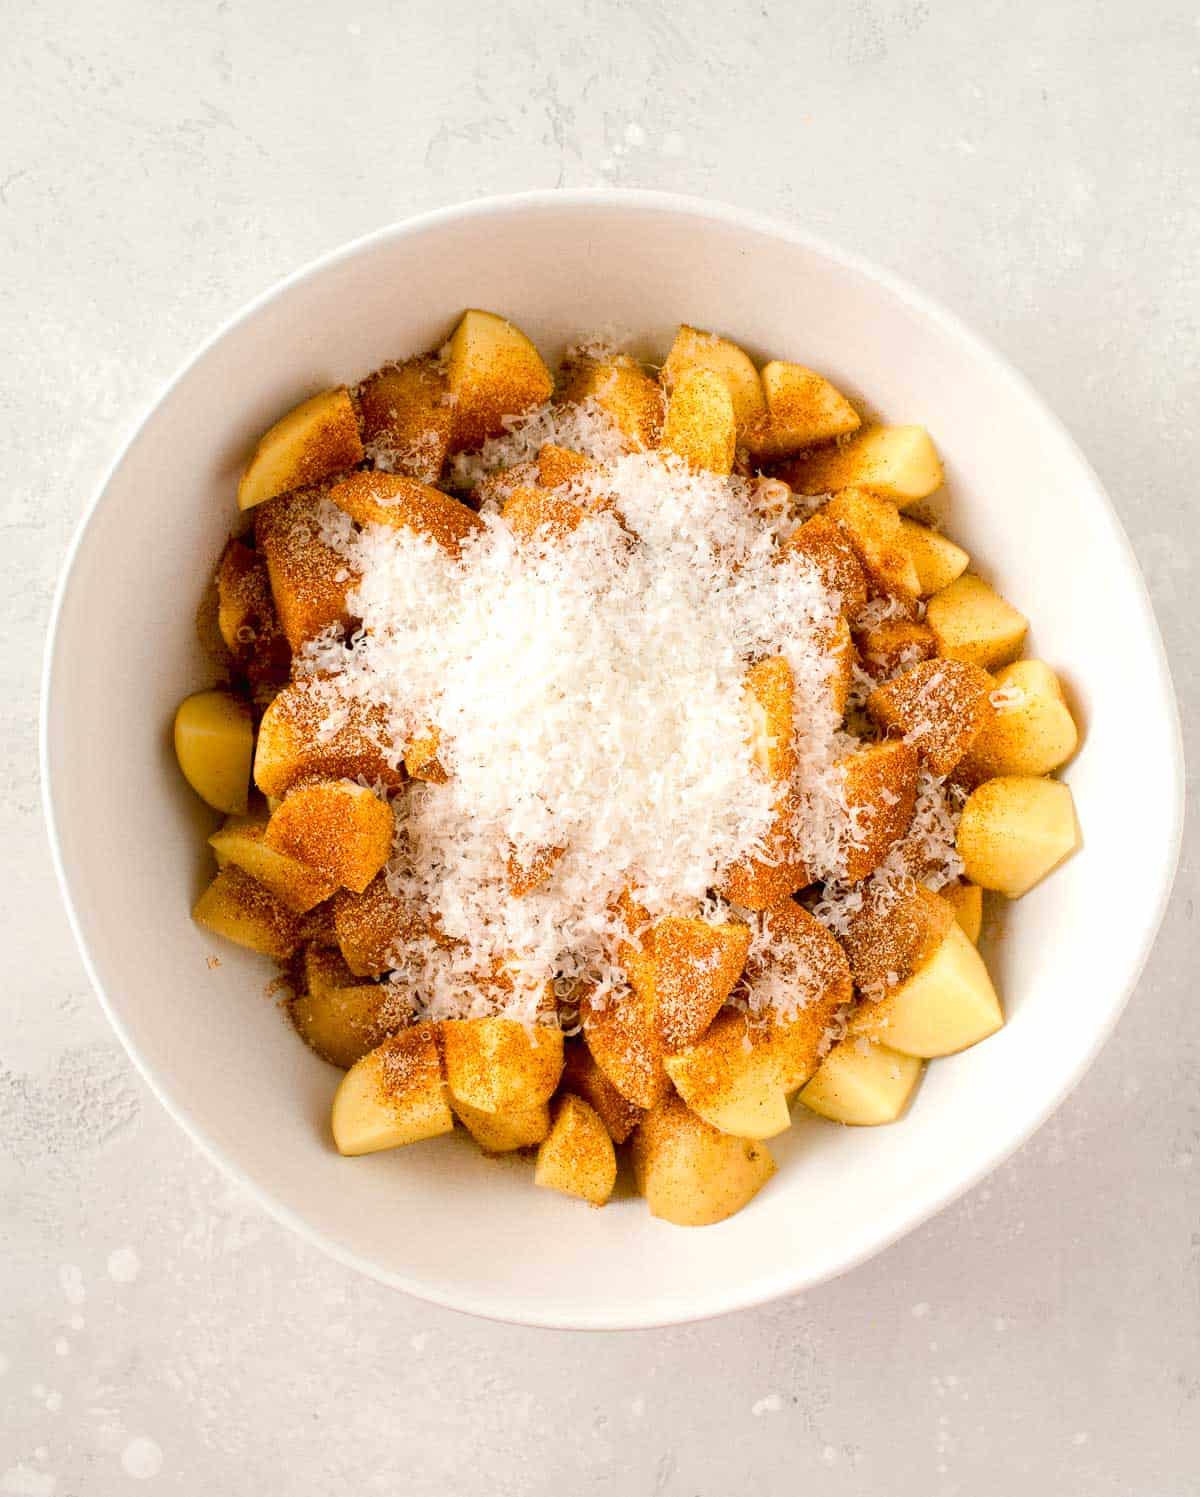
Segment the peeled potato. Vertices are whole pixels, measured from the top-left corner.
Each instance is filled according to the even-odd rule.
[[[219,935],[251,950],[281,961],[291,956],[301,941],[299,918],[265,888],[239,869],[231,866],[221,870],[200,897],[192,911],[192,919]]]
[[[446,1094],[434,1026],[426,1023],[402,1031],[363,1057],[347,1072],[335,1094],[331,1115],[331,1127],[335,1145],[342,1155],[360,1155],[401,1146],[452,1131],[454,1119]]]
[[[843,395],[825,378],[801,365],[775,360],[765,365],[760,373],[769,416],[757,429],[751,428],[746,434],[746,444],[755,456],[765,458],[784,457],[816,444],[848,435],[861,425],[860,417]]]
[[[964,572],[969,564],[969,554],[936,530],[904,517],[901,521],[902,542],[913,562],[919,581],[921,596],[929,596],[944,589]]]
[[[248,706],[230,693],[222,690],[208,690],[186,697],[177,710],[174,722],[174,748],[180,768],[191,787],[212,807],[227,814],[244,814],[247,808],[254,737],[251,715]]]
[[[1079,847],[1080,834],[1070,787],[1057,780],[1027,776],[1004,776],[986,781],[973,792],[964,806],[957,834],[957,847],[967,878],[984,888],[996,890],[1014,899],[1022,896]]]
[[[981,956],[958,922],[952,922],[932,956],[911,976],[876,1001],[867,1000],[850,1018],[849,1034],[879,1040],[892,1049],[911,1056],[930,1058],[955,1053],[971,1046],[998,1030],[1004,1022],[1000,1004]]]
[[[989,670],[1013,660],[1020,653],[1029,622],[978,576],[965,573],[928,600],[926,622],[936,636],[940,656],[973,664]]]
[[[906,1108],[922,1073],[923,1061],[860,1037],[852,1037],[835,1044],[799,1095],[799,1102],[820,1115],[840,1123],[863,1126],[887,1124],[898,1119]]]
[[[849,487],[861,487],[890,499],[902,508],[933,493],[943,483],[943,469],[929,433],[921,426],[875,426],[862,429],[841,443],[822,447],[793,459],[781,466],[778,473],[793,489],[804,494],[821,494]]]
[[[1023,775],[1041,776],[1059,767],[1072,757],[1078,745],[1079,733],[1055,672],[1041,660],[1022,660],[1005,667],[995,674],[994,714],[963,760],[961,771],[972,783],[998,776]]]
[[[983,891],[979,886],[971,883],[960,882],[946,886],[939,890],[940,896],[953,907],[955,919],[972,942],[978,945],[982,927]]]
[[[601,1118],[615,1144],[624,1143],[642,1116],[644,1109],[627,1100],[616,1088],[596,1063],[586,1045],[577,1039],[565,1044],[563,1072],[560,1085],[563,1092],[575,1094],[588,1103]]]
[[[661,370],[663,386],[673,394],[685,374],[699,369],[718,376],[725,385],[731,398],[737,432],[739,437],[762,427],[768,415],[766,399],[760,378],[750,358],[739,346],[724,338],[686,325],[681,325]]]
[[[264,840],[267,820],[262,816],[229,817],[222,827],[209,838],[219,866],[236,865],[261,884],[290,909],[300,915],[328,898],[337,886],[293,858],[268,846]]]
[[[691,1110],[720,1131],[742,1138],[767,1139],[785,1131],[791,1123],[780,1059],[765,1030],[750,1024],[745,1013],[733,1009],[720,1013],[699,1040],[675,1054],[666,1056],[664,1062],[668,1075]]]
[[[720,1222],[743,1208],[775,1173],[775,1163],[765,1144],[721,1133],[691,1112],[679,1097],[668,1096],[648,1113],[632,1137],[632,1160],[638,1188],[653,1216],[679,1226],[702,1226]]]
[[[306,993],[292,1000],[290,1010],[294,1027],[312,1050],[330,1063],[346,1070],[411,1020],[413,1010],[399,990],[383,984],[356,979],[337,952],[310,945],[305,954]]]
[[[432,484],[439,478],[449,447],[452,413],[445,376],[433,356],[423,355],[379,369],[360,385],[357,392],[362,424],[362,441],[380,467]]]
[[[453,1099],[474,1108],[495,1113],[535,1107],[551,1098],[560,1078],[563,1061],[563,1038],[560,1030],[543,1025],[530,1026],[502,1017],[443,1021],[440,1027],[447,1083]]]
[[[601,1118],[587,1103],[575,1095],[566,1094],[554,1104],[552,1124],[538,1150],[534,1179],[536,1185],[580,1198],[595,1206],[603,1206],[611,1195],[616,1180],[617,1164],[613,1142]]]
[[[551,1122],[549,1107],[544,1102],[525,1108],[516,1108],[498,1112],[475,1108],[450,1095],[452,1110],[482,1150],[488,1154],[500,1154],[538,1145],[547,1137]]]
[[[238,486],[238,505],[243,511],[283,493],[315,483],[337,471],[353,467],[364,459],[356,412],[348,391],[343,386],[315,395],[294,408],[262,436]]]
[[[554,382],[540,354],[526,335],[500,315],[472,308],[465,313],[450,339],[446,367],[447,382],[452,402],[451,449],[457,451],[476,449],[489,437],[503,433],[505,416],[519,414],[550,399]]]
[[[919,578],[913,561],[904,543],[901,528],[902,520],[894,504],[863,487],[851,487],[838,492],[826,505],[822,513],[828,519],[837,523],[853,547],[865,572],[881,590],[907,601],[916,600],[920,590]]]
[[[662,432],[661,447],[663,451],[675,454],[690,466],[726,476],[732,472],[736,445],[736,426],[735,407],[723,376],[705,368],[690,368],[683,371],[675,383],[668,404]]]
[[[619,356],[608,360],[583,360],[572,371],[563,393],[564,400],[575,403],[591,398],[609,417],[636,449],[656,447],[661,433],[664,405],[662,389],[633,360]]]
[[[457,557],[466,538],[483,528],[483,523],[475,512],[459,500],[417,480],[403,475],[371,471],[355,473],[330,488],[327,498],[361,525],[376,524],[411,531],[432,540],[450,555]]]
[[[390,856],[395,830],[392,808],[370,790],[347,778],[300,785],[290,790],[270,817],[264,837],[267,845],[308,866],[321,878],[361,894]]]

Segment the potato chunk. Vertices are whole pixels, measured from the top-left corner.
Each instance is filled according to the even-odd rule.
[[[929,599],[925,620],[936,636],[940,654],[944,657],[971,663],[990,670],[1014,660],[1021,650],[1027,630],[1027,620],[979,577],[966,573]]]
[[[581,454],[549,442],[539,449],[535,467],[536,485],[547,490],[573,483],[582,478],[596,475],[600,470],[595,462]]]
[[[1004,776],[987,781],[972,793],[962,811],[956,843],[968,879],[986,889],[996,890],[1018,899],[1074,852],[1081,842],[1071,789],[1060,781],[1028,776]]]
[[[450,443],[452,413],[446,376],[433,356],[425,355],[384,366],[362,382],[357,391],[364,449],[381,470],[402,474],[426,484],[435,484],[444,467]]]
[[[821,447],[781,464],[777,474],[802,494],[820,494],[851,487],[864,488],[894,501],[902,508],[933,493],[944,482],[941,463],[927,431],[921,426],[874,426],[862,429],[839,444]]]
[[[731,474],[735,455],[736,437],[735,407],[726,383],[721,376],[707,369],[696,368],[683,371],[674,385],[668,404],[661,437],[661,450],[677,456],[690,466],[724,476]]]
[[[676,1090],[695,1114],[723,1132],[743,1138],[764,1139],[776,1136],[791,1126],[786,1091],[769,1024],[756,1024],[745,1012],[731,1009],[718,1014],[698,1041],[664,1058],[664,1064]]]
[[[732,402],[737,435],[741,439],[764,426],[768,415],[767,404],[761,381],[753,363],[743,350],[731,341],[687,325],[681,325],[661,370],[662,383],[672,397],[686,374],[699,370],[714,374],[724,383]]]
[[[283,493],[319,482],[332,474],[360,463],[364,456],[354,404],[344,386],[315,395],[291,410],[262,436],[237,488],[239,509],[248,510]]]
[[[380,872],[360,893],[344,889],[333,896],[332,911],[337,943],[350,970],[357,976],[378,976],[395,967],[397,950],[403,943],[426,936],[437,937],[434,925],[389,890],[385,876]]]
[[[766,856],[748,855],[726,871],[722,893],[729,901],[751,910],[763,910],[778,904],[812,882],[812,875],[798,842],[797,826],[800,808],[796,793],[789,788],[776,803],[771,824],[764,839]]]
[[[270,817],[265,835],[267,845],[302,862],[327,881],[362,893],[390,856],[395,827],[391,807],[372,792],[349,779],[301,785],[291,790]]]
[[[353,1156],[398,1147],[452,1131],[454,1119],[447,1098],[434,1025],[425,1023],[401,1031],[364,1056],[346,1073],[334,1097],[330,1123],[334,1142],[340,1153]]]
[[[405,750],[404,759],[405,769],[410,778],[436,784],[445,784],[449,776],[438,755],[441,743],[440,729],[430,726],[411,740]]]
[[[861,907],[851,915],[842,941],[855,985],[860,992],[876,999],[923,967],[942,942],[955,917],[952,907],[934,892],[919,885],[907,890],[901,886],[888,891],[869,891]]]
[[[294,999],[289,1007],[294,1026],[311,1049],[329,1063],[347,1069],[397,1031],[408,1026],[413,1014],[412,1005],[397,989],[385,984],[356,980],[337,953],[312,946],[304,953],[307,993]]]
[[[560,1030],[544,1025],[528,1026],[505,1017],[442,1021],[440,1032],[448,1087],[452,1098],[482,1111],[505,1112],[530,1109],[548,1101],[558,1085],[563,1063],[563,1038]]]
[[[996,710],[959,766],[959,773],[973,784],[995,776],[1048,774],[1068,761],[1078,747],[1078,731],[1058,678],[1049,666],[1038,660],[1022,660],[998,670],[991,700]]]
[[[833,1121],[860,1126],[881,1125],[896,1121],[906,1109],[923,1071],[923,1061],[860,1037],[850,1037],[835,1045],[799,1094],[799,1101],[811,1110]]]
[[[268,846],[264,840],[268,819],[260,814],[242,817],[230,817],[209,839],[220,867],[236,866],[266,888],[282,903],[297,914],[302,914],[331,896],[336,886],[316,874],[304,864]]]
[[[953,909],[955,918],[972,943],[978,945],[982,927],[983,891],[978,885],[960,881],[943,887],[939,892],[941,896]]]
[[[439,490],[402,475],[377,472],[360,472],[329,488],[328,498],[361,525],[378,524],[411,531],[431,539],[450,555],[457,557],[466,538],[484,527],[480,517],[465,504]]]
[[[587,518],[587,512],[580,506],[545,489],[522,485],[513,489],[505,501],[501,510],[501,517],[514,533],[524,539],[531,539],[538,535],[547,540],[563,540]]]
[[[600,1005],[588,997],[581,1003],[580,1016],[586,1044],[598,1067],[622,1096],[640,1108],[650,1108],[670,1090],[670,1083],[663,1066],[662,1045],[643,998],[644,984],[641,993],[634,988],[610,994],[606,1002]],[[648,952],[639,954],[650,982],[650,957]]]
[[[505,862],[506,876],[510,892],[516,897],[522,897],[536,889],[548,880],[566,850],[560,846],[538,848],[520,855],[511,851]]]
[[[332,696],[318,681],[293,683],[277,693],[261,719],[254,760],[254,781],[265,796],[282,797],[297,783],[307,779],[364,778],[397,789],[404,781],[388,732],[384,707],[370,707],[358,699]],[[325,725],[330,717],[337,725],[331,732]]]
[[[849,487],[833,496],[821,512],[826,518],[838,524],[854,549],[867,576],[884,593],[910,603],[915,601],[919,593],[919,577],[901,536],[901,517],[893,504],[865,489]]]
[[[486,439],[504,432],[504,417],[522,413],[549,400],[553,390],[553,378],[533,343],[516,326],[494,313],[471,308],[464,315],[449,340],[446,368],[448,386],[452,401],[451,451],[478,449]]]
[[[901,521],[901,539],[916,569],[921,596],[926,597],[941,591],[965,572],[970,560],[967,552],[936,530],[905,517]]]
[[[870,876],[908,829],[915,807],[919,757],[915,749],[905,742],[886,741],[867,745],[853,752],[840,761],[845,800],[854,832],[853,841],[844,854],[845,878],[850,882],[858,882]]]
[[[603,1206],[611,1195],[616,1181],[617,1165],[613,1142],[602,1120],[586,1102],[575,1095],[567,1094],[558,1099],[553,1107],[551,1128],[538,1149],[534,1180],[535,1185],[580,1198],[597,1207]]]
[[[888,619],[860,630],[854,636],[860,662],[865,673],[878,682],[885,680],[937,655],[937,642],[932,632],[925,624],[904,618]]]
[[[678,1097],[669,1096],[649,1112],[633,1136],[632,1158],[637,1186],[653,1216],[679,1226],[715,1225],[746,1206],[775,1172],[775,1163],[764,1143],[736,1138],[715,1129],[693,1114]]]
[[[562,1092],[576,1095],[589,1104],[601,1118],[615,1144],[624,1143],[643,1115],[644,1109],[635,1105],[622,1095],[599,1067],[585,1044],[578,1040],[568,1040],[565,1045],[563,1070],[560,1086]]]
[[[731,922],[713,923],[694,918],[667,917],[657,922],[650,936],[653,970],[651,1018],[668,1053],[684,1047],[698,1039],[717,1015],[742,974],[752,935],[748,926]]]
[[[225,548],[217,571],[218,628],[238,670],[255,686],[284,682],[289,674],[291,651],[276,613],[265,559],[258,552],[233,538]]]
[[[590,398],[606,413],[635,449],[641,450],[657,446],[661,433],[664,413],[663,390],[633,360],[625,356],[617,355],[605,360],[581,359],[573,365],[566,382],[562,398],[568,402],[579,403]]]
[[[981,956],[956,920],[952,920],[934,954],[907,979],[890,988],[876,1001],[868,999],[851,1015],[848,1034],[878,1040],[901,1053],[927,1059],[959,1052],[994,1033],[1004,1022],[1000,1004]]]
[[[293,954],[300,942],[299,918],[269,891],[236,866],[228,866],[220,871],[198,900],[192,911],[192,917],[197,923],[237,944],[277,960],[285,960]]]
[[[248,705],[224,690],[208,690],[186,697],[176,712],[173,732],[176,757],[185,780],[208,805],[221,812],[243,814],[247,809],[251,761],[254,745],[252,721]]]
[[[766,459],[783,458],[820,443],[849,435],[861,426],[860,417],[846,398],[824,377],[801,365],[775,360],[766,364],[760,373],[768,410],[767,419],[756,428],[747,429],[745,443],[755,457]]]
[[[827,590],[839,594],[843,612],[851,619],[866,605],[868,596],[866,576],[855,548],[835,520],[826,513],[817,513],[801,524],[786,541],[780,553],[784,557],[797,552],[812,562]]]
[[[306,490],[276,499],[258,509],[255,522],[257,547],[266,560],[274,602],[282,629],[292,649],[297,650],[332,624],[344,628],[351,622],[345,601],[361,580],[340,553],[322,539],[322,508],[328,502],[318,490]]]
[[[491,1111],[470,1106],[451,1095],[450,1099],[452,1110],[484,1153],[493,1156],[539,1145],[550,1131],[551,1117],[549,1106],[544,1102],[525,1108],[514,1108],[503,1111]]]
[[[793,674],[785,656],[773,656],[754,663],[746,673],[745,696],[749,742],[754,762],[770,782],[785,785],[790,779],[795,766],[795,756],[792,743],[794,683]]]
[[[951,772],[988,726],[995,714],[990,702],[993,681],[981,667],[954,660],[935,659],[918,664],[872,691],[866,706],[873,719],[885,730],[902,733],[935,775],[944,776]]]

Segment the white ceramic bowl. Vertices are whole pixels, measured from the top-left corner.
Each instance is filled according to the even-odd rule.
[[[97,990],[121,1039],[160,1099],[202,1147],[278,1216],[346,1263],[427,1300],[489,1316],[543,1326],[636,1327],[697,1319],[798,1291],[862,1261],[945,1205],[1012,1152],[1068,1094],[1113,1026],[1144,963],[1167,897],[1180,833],[1183,776],[1176,710],[1162,647],[1135,561],[1108,500],[1068,435],[1019,376],[947,314],[882,273],[795,230],[734,210],[665,196],[606,192],[523,195],[444,210],[375,234],[296,274],[232,320],[185,366],[128,442],[87,513],[62,580],[47,656],[42,754],[52,842],[76,933]],[[333,1153],[325,1122],[337,1075],[294,1038],[264,994],[265,964],[228,946],[210,970],[214,941],[187,918],[206,873],[208,818],[174,767],[168,729],[178,698],[207,681],[193,626],[197,606],[234,515],[234,483],[256,435],[300,397],[440,341],[464,305],[502,309],[554,357],[570,335],[610,326],[638,331],[646,353],[664,350],[679,320],[725,331],[757,355],[802,360],[890,419],[927,424],[945,457],[950,531],[1034,624],[1029,648],[1062,669],[1087,729],[1085,748],[1067,771],[1084,831],[1084,850],[1009,914],[991,959],[1010,1019],[1002,1032],[969,1053],[932,1065],[910,1116],[893,1128],[849,1130],[802,1117],[776,1149],[780,1173],[747,1210],[720,1226],[686,1232],[657,1222],[628,1197],[597,1213],[532,1186],[527,1162],[487,1162],[459,1137],[349,1162]]]

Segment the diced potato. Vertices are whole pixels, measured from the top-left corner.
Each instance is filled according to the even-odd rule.
[[[890,890],[871,893],[850,917],[842,941],[856,987],[871,998],[877,998],[914,974],[930,960],[955,918],[953,908],[937,894],[923,886],[895,886]]]
[[[551,875],[566,850],[560,846],[539,848],[521,857],[514,852],[506,859],[506,876],[510,892],[516,897],[523,897],[543,884]]]
[[[901,535],[904,546],[912,560],[919,580],[921,596],[926,597],[943,590],[965,572],[970,560],[969,554],[935,529],[904,517],[901,521]]]
[[[770,782],[787,784],[795,768],[795,756],[792,744],[794,683],[791,668],[784,656],[773,656],[757,662],[747,670],[745,685],[750,744],[754,761]]]
[[[507,496],[517,487],[523,485],[551,487],[540,477],[538,461],[531,459],[485,473],[474,486],[473,497],[476,505],[481,508],[486,503],[502,505]]]
[[[953,919],[933,955],[904,981],[892,987],[877,1001],[866,1000],[851,1017],[848,1034],[879,1040],[903,1054],[926,1058],[948,1055],[970,1047],[1003,1027],[1003,1012],[981,956],[959,924]]]
[[[435,542],[450,555],[457,557],[466,538],[483,529],[483,522],[475,512],[459,500],[435,488],[399,474],[360,471],[329,488],[328,498],[361,525],[374,524],[412,531]]]
[[[1081,842],[1071,789],[1061,781],[1027,776],[1004,776],[987,781],[972,793],[963,809],[956,838],[966,877],[986,889],[996,890],[1016,899],[1025,893],[1073,853]]]
[[[900,527],[901,518],[894,504],[863,488],[847,488],[834,495],[824,507],[822,514],[839,525],[855,551],[866,574],[879,589],[906,602],[914,602],[919,594],[919,580],[914,563],[903,543]]]
[[[881,1125],[896,1121],[906,1109],[922,1073],[923,1061],[860,1037],[851,1037],[835,1045],[799,1094],[799,1101],[811,1110],[834,1121],[854,1125]]]
[[[722,1008],[742,974],[752,937],[748,926],[732,922],[712,923],[695,918],[666,917],[655,924],[650,943],[653,967],[651,1018],[667,1051],[679,1050],[699,1039]]]
[[[844,614],[840,614],[832,630],[815,632],[814,637],[818,644],[830,661],[830,671],[827,682],[833,711],[840,717],[844,715],[854,680],[857,652],[848,622]]]
[[[657,446],[661,433],[664,411],[663,390],[631,358],[618,356],[605,360],[580,360],[573,367],[565,385],[563,399],[577,404],[591,397],[636,449],[645,449]]]
[[[451,1095],[451,1108],[485,1154],[496,1155],[535,1146],[541,1143],[550,1131],[551,1117],[549,1106],[543,1102],[527,1108],[514,1108],[499,1112],[472,1107]]]
[[[553,378],[534,345],[519,329],[498,314],[474,309],[466,311],[450,339],[446,367],[448,386],[453,401],[451,447],[454,452],[477,449],[488,438],[504,432],[504,417],[520,414],[548,400],[553,392]]]
[[[1078,731],[1056,673],[1041,660],[1022,660],[1005,667],[996,673],[992,701],[996,710],[959,767],[959,773],[971,783],[1006,775],[1044,775],[1069,761],[1078,746]]]
[[[447,783],[448,775],[438,756],[440,745],[440,730],[431,726],[411,740],[406,748],[404,756],[405,770],[411,778],[435,784]]]
[[[503,503],[501,517],[518,536],[528,540],[539,534],[545,539],[561,540],[575,530],[588,516],[583,508],[567,499],[541,488],[517,486]]]
[[[341,554],[323,541],[320,516],[323,495],[314,489],[275,499],[257,510],[255,523],[257,547],[266,560],[274,602],[283,631],[292,649],[297,650],[332,624],[344,628],[351,622],[345,600],[361,580]]]
[[[825,513],[817,513],[800,525],[786,541],[781,552],[782,556],[798,553],[808,558],[815,566],[825,587],[839,594],[843,612],[852,619],[864,606],[868,597],[866,576],[855,549],[840,526]]]
[[[598,1067],[622,1096],[640,1108],[650,1108],[670,1090],[670,1082],[663,1066],[662,1046],[641,994],[632,987],[627,991],[611,994],[603,1007],[587,998],[581,1005],[580,1015],[586,1044]],[[642,953],[641,958],[648,973],[650,969],[650,954]]]
[[[347,1070],[391,1035],[410,1024],[414,1008],[392,986],[356,980],[337,953],[310,946],[304,958],[308,992],[294,999],[289,1007],[294,1026],[311,1049],[328,1062]]]
[[[968,662],[989,670],[1010,662],[1020,653],[1028,627],[1027,620],[979,577],[966,573],[929,599],[925,620],[938,639],[939,653],[946,658]]]
[[[434,926],[390,891],[384,874],[378,874],[361,893],[343,889],[333,896],[332,911],[336,941],[349,968],[356,976],[378,976],[395,967],[396,950],[404,943],[428,935],[437,938]]]
[[[785,462],[778,473],[796,491],[805,494],[821,494],[849,487],[860,487],[886,497],[903,508],[933,493],[944,482],[941,463],[927,431],[921,426],[874,426],[863,429],[840,443],[822,447]]]
[[[330,1123],[336,1148],[344,1155],[360,1155],[401,1146],[452,1131],[454,1118],[448,1102],[434,1026],[425,1022],[400,1032],[363,1057],[346,1073],[334,1097]]]
[[[904,618],[888,619],[859,631],[855,637],[859,658],[865,672],[877,681],[885,680],[926,660],[932,659],[937,653],[937,640],[927,625]]]
[[[978,945],[982,927],[983,891],[979,886],[968,882],[957,882],[944,887],[938,892],[952,907],[955,918],[965,933],[974,944]]]
[[[230,817],[209,839],[219,867],[236,866],[266,888],[282,903],[297,914],[302,914],[332,895],[335,886],[298,861],[268,846],[264,839],[268,819],[260,814],[241,817]]]
[[[238,507],[244,511],[286,492],[314,484],[336,472],[357,465],[364,456],[354,404],[344,386],[315,395],[294,408],[262,436],[238,486]]]
[[[559,1029],[543,1025],[528,1026],[511,1019],[496,1017],[442,1021],[440,1031],[447,1083],[453,1100],[483,1111],[498,1112],[530,1109],[548,1101],[557,1087],[563,1064],[563,1037]]]
[[[732,472],[736,443],[735,407],[726,383],[720,375],[702,367],[683,371],[675,383],[669,399],[661,437],[661,450],[678,456],[690,466],[726,476]]]
[[[237,539],[231,539],[222,555],[217,574],[219,632],[238,669],[245,673],[252,685],[283,682],[288,678],[291,652],[275,609],[265,558]]]
[[[538,1149],[534,1180],[535,1185],[580,1198],[597,1207],[605,1205],[616,1183],[617,1165],[613,1142],[601,1118],[585,1101],[568,1093],[554,1102],[552,1126]]]
[[[247,704],[225,690],[209,690],[190,695],[179,705],[174,720],[174,747],[179,766],[187,782],[207,804],[222,812],[241,814],[247,809],[254,736],[251,715]]]
[[[958,660],[936,659],[917,664],[874,690],[866,701],[869,714],[884,730],[903,734],[935,775],[944,776],[950,773],[980,736],[995,715],[990,700],[994,682],[982,668]]]
[[[560,1086],[562,1092],[576,1095],[589,1104],[601,1118],[615,1144],[623,1144],[643,1115],[644,1109],[635,1105],[622,1095],[599,1067],[585,1044],[577,1040],[568,1040],[565,1045],[563,1070]]]
[[[337,700],[337,726],[331,733],[325,723],[330,714],[330,698],[322,692],[320,683],[297,682],[283,688],[273,699],[261,719],[254,759],[254,781],[265,796],[282,797],[299,782],[315,778],[364,778],[396,789],[404,782],[388,732],[386,711],[351,698]]]
[[[914,748],[902,741],[884,741],[865,745],[840,761],[845,801],[856,831],[854,843],[847,848],[844,859],[845,877],[849,882],[858,882],[870,876],[908,829],[915,807],[919,756]]]
[[[745,1207],[775,1172],[774,1160],[764,1144],[723,1134],[696,1117],[678,1097],[668,1096],[649,1112],[633,1136],[632,1159],[638,1188],[653,1216],[679,1226],[702,1226],[720,1222]]]
[[[753,363],[743,350],[730,340],[681,324],[661,371],[662,383],[672,398],[685,375],[697,370],[709,372],[719,377],[727,388],[731,398],[738,437],[757,431],[765,425],[768,413],[766,400],[761,381]]]
[[[301,937],[298,917],[265,888],[237,867],[230,866],[221,870],[200,897],[192,911],[192,917],[197,923],[237,944],[280,961],[288,959],[297,948]]]
[[[719,1130],[742,1138],[765,1139],[778,1135],[791,1125],[786,1090],[768,1023],[754,1024],[742,1010],[730,1010],[718,1014],[698,1041],[664,1058],[666,1070],[677,1091],[694,1113]]]
[[[766,857],[748,856],[727,869],[722,893],[729,901],[751,910],[764,910],[778,904],[809,884],[812,876],[798,843],[797,824],[799,805],[795,792],[790,789],[777,802],[772,823],[764,840],[767,851]]]
[[[531,476],[538,486],[549,489],[572,483],[586,476],[592,476],[599,472],[598,464],[581,454],[554,444],[545,444],[539,451],[535,466],[536,470]]]
[[[269,820],[265,836],[267,845],[304,863],[324,879],[361,894],[390,856],[395,828],[391,807],[370,791],[348,778],[302,785],[290,790]]]
[[[756,457],[767,459],[786,457],[822,442],[849,435],[861,426],[860,417],[843,395],[824,377],[801,365],[775,360],[765,365],[760,374],[769,416],[758,428],[747,430],[746,444]]]
[[[360,385],[357,392],[364,448],[380,468],[408,476],[427,484],[434,484],[441,474],[449,449],[452,413],[446,376],[433,356],[423,355],[380,368]]]

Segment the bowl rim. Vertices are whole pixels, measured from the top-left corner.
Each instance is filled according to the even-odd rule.
[[[728,203],[682,194],[630,188],[538,189],[476,198],[436,208],[381,227],[316,257],[243,304],[189,354],[130,425],[82,511],[64,555],[53,598],[43,658],[39,712],[39,766],[44,814],[53,867],[74,939],[92,987],[107,1018],[150,1091],[208,1160],[249,1194],[266,1212],[340,1263],[428,1303],[504,1323],[560,1330],[650,1329],[711,1319],[796,1294],[851,1271],[945,1209],[1016,1152],[1069,1097],[1112,1033],[1141,977],[1166,912],[1180,855],[1185,807],[1185,765],[1179,709],[1163,641],[1138,561],[1111,499],[1074,438],[1025,376],[954,313],[891,272],[793,224]],[[128,453],[158,409],[212,348],[289,290],[386,241],[422,234],[447,224],[548,208],[617,210],[634,207],[688,217],[795,244],[874,283],[940,329],[1010,385],[1072,456],[1095,509],[1126,559],[1151,651],[1169,750],[1171,825],[1151,908],[1119,998],[1093,1034],[1086,1050],[1038,1111],[1015,1132],[1006,1133],[968,1169],[886,1224],[869,1242],[857,1244],[839,1261],[797,1273],[781,1271],[722,1289],[697,1308],[638,1314],[539,1314],[536,1306],[517,1311],[497,1307],[478,1295],[448,1293],[364,1258],[315,1226],[253,1178],[209,1138],[199,1120],[143,1057],[102,985],[76,907],[59,837],[50,737],[64,603],[90,527]]]

